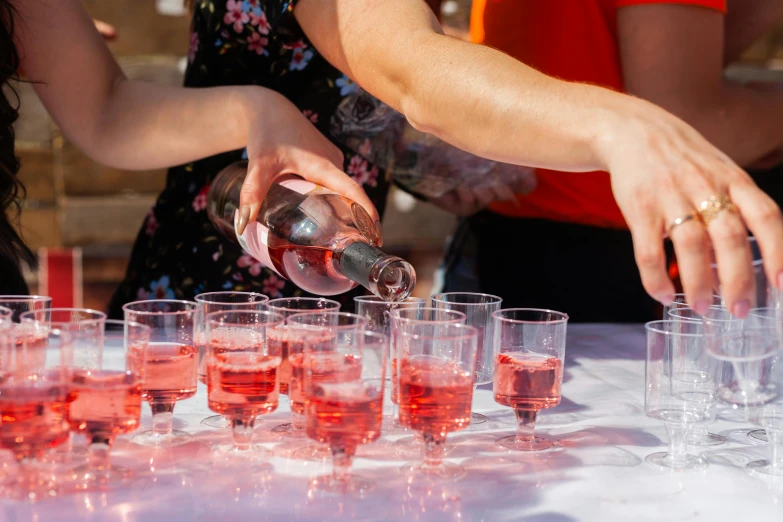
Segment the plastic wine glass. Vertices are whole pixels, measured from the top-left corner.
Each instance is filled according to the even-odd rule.
[[[292,315],[304,313],[338,312],[342,306],[339,302],[323,298],[294,297],[273,299],[267,302],[267,310],[283,315],[286,319]],[[272,341],[281,344],[282,363],[279,371],[280,395],[289,395],[289,381],[291,377],[291,367],[289,359],[290,346],[294,345],[295,353],[301,353],[302,346],[299,340],[289,335],[289,328],[285,326],[273,333]],[[295,413],[292,407],[292,422],[280,424],[274,427],[271,431],[287,438],[300,439],[305,438],[304,427],[304,417]]]
[[[778,477],[783,477],[783,404],[776,403],[767,405],[764,407],[757,421],[764,428],[769,444],[769,459],[765,460],[753,461],[747,465],[747,469],[753,473],[762,475]]]
[[[146,355],[146,369],[142,392],[152,411],[152,429],[136,434],[132,439],[135,443],[146,446],[175,446],[192,441],[192,436],[179,430],[174,430],[172,425],[174,408],[177,402],[195,396],[198,380],[198,355],[196,347],[196,337],[198,326],[202,320],[202,308],[199,303],[179,300],[149,300],[129,303],[123,306],[125,321],[145,324],[151,328],[151,336]]]
[[[231,419],[233,445],[218,448],[217,454],[220,458],[236,463],[260,463],[260,459],[269,455],[269,451],[252,443],[253,427],[257,416],[271,413],[278,408],[279,389],[277,372],[282,361],[279,343],[270,342],[270,334],[283,323],[282,315],[266,311],[239,311],[209,313],[207,317],[208,369],[208,406],[212,411]]]
[[[41,300],[32,309],[22,313],[18,316],[21,323],[18,327],[25,331],[25,335],[36,331],[40,332],[55,329],[66,329],[71,333],[74,344],[78,343],[94,346],[102,342],[106,314],[95,310],[79,308],[40,308],[40,303],[47,301]],[[70,431],[65,442],[59,445],[43,458],[54,465],[54,472],[57,480],[70,486],[72,481],[77,478],[74,474],[74,466],[82,466],[87,455],[83,448],[74,448],[72,435]],[[42,357],[46,347],[44,343],[38,352]],[[79,361],[72,357],[68,364],[72,366]],[[67,403],[68,407],[74,396],[70,393]]]
[[[101,341],[96,343],[80,338],[76,333],[74,338],[73,391],[75,398],[70,406],[69,421],[72,432],[83,434],[89,443],[87,465],[75,470],[77,477],[77,487],[83,489],[100,489],[109,487],[128,479],[131,474],[129,470],[112,466],[110,456],[111,449],[117,436],[130,433],[137,429],[140,422],[142,399],[142,386],[146,365],[146,353],[152,328],[138,323],[106,320]]]
[[[72,358],[72,336],[68,330],[56,328],[12,328],[5,322],[0,328],[0,441],[0,447],[11,452],[18,466],[17,472],[8,476],[2,491],[3,497],[26,501],[35,501],[59,494],[51,473],[41,473],[40,461],[49,450],[65,443],[69,435],[69,428],[67,420],[68,402],[71,389],[69,366]]]
[[[438,293],[431,297],[433,307],[441,309],[459,311],[466,315],[465,324],[475,327],[478,331],[478,341],[475,386],[492,383],[495,354],[494,345],[495,338],[494,333],[495,325],[491,314],[501,309],[502,298],[489,294],[462,292]],[[482,424],[490,420],[485,415],[473,412],[471,424]]]
[[[443,449],[448,433],[465,429],[471,422],[471,408],[474,386],[478,331],[473,327],[462,324],[409,324],[398,332],[398,366],[400,421],[402,425],[422,434],[422,462],[405,465],[403,471],[411,482],[420,479],[456,479],[466,474],[462,466],[443,461]]]
[[[386,335],[389,340],[389,347],[391,351],[391,312],[398,309],[407,308],[419,308],[427,306],[427,300],[415,297],[409,297],[400,301],[390,302],[377,296],[359,296],[354,298],[356,313],[368,320],[367,330]],[[399,428],[396,413],[392,411],[390,415],[384,417],[384,430]],[[393,371],[390,366],[386,372],[386,378],[390,389]],[[392,410],[397,406],[390,399],[391,391],[386,397],[391,403]],[[387,364],[391,365],[392,358],[390,352],[387,356]]]
[[[700,315],[690,308],[680,308],[670,310],[668,319],[676,323],[683,322],[698,323],[703,324],[705,335],[716,334],[730,331],[739,330],[743,325],[743,321],[734,317],[727,309],[717,306],[711,306],[704,315]],[[720,435],[708,432],[707,427],[716,420],[716,406],[717,400],[712,400],[709,405],[709,415],[691,429],[687,442],[688,444],[698,446],[716,446],[726,443],[727,439]],[[692,354],[694,359],[709,357],[707,351],[706,343],[702,343],[701,352]]]
[[[713,363],[713,359],[700,356],[704,352],[705,340],[703,324],[665,320],[646,323],[647,338],[645,411],[647,416],[664,422],[668,435],[668,452],[659,452],[648,455],[645,461],[656,466],[678,471],[703,469],[708,465],[704,457],[687,454],[687,442],[689,434],[694,425],[708,418],[710,405],[714,400],[717,385],[716,376],[720,374],[719,365]]]
[[[568,315],[552,310],[518,308],[495,311],[493,315],[498,353],[495,358],[493,392],[496,403],[514,408],[517,423],[516,434],[498,439],[497,443],[504,448],[517,451],[543,451],[553,447],[553,443],[547,439],[535,436],[535,426],[540,410],[555,407],[560,403],[566,341]]]
[[[333,343],[352,338],[365,330],[367,321],[358,315],[344,312],[323,312],[319,313],[309,313],[295,314],[286,318],[287,334],[298,341],[289,343],[288,359],[291,366],[291,375],[289,389],[289,397],[292,415],[292,423],[294,428],[305,434],[306,420],[304,414],[305,403],[304,376],[306,371],[304,366],[305,350],[304,336],[307,335],[310,345],[314,343],[314,339],[320,337],[322,344],[329,346]],[[328,457],[328,452],[325,446],[315,445],[309,445],[295,451],[291,456],[304,459],[322,459]]]
[[[310,491],[346,494],[371,490],[374,486],[372,481],[351,473],[352,462],[359,444],[369,444],[381,437],[382,417],[388,338],[383,334],[366,331],[352,335],[336,336],[333,343],[324,344],[319,334],[305,336],[305,365],[304,380],[306,429],[308,437],[320,443],[328,445],[332,455],[332,474],[318,477],[311,481]]]
[[[194,300],[202,305],[203,309],[202,315],[205,319],[208,314],[221,311],[248,310],[262,311],[267,309],[265,303],[270,299],[266,295],[254,292],[244,292],[226,291],[224,292],[214,292],[202,293],[195,296]],[[196,340],[199,353],[199,368],[198,377],[200,382],[206,385],[207,352],[206,345],[206,319],[200,324]],[[228,428],[230,424],[229,420],[220,415],[213,415],[202,420],[200,424],[215,428]]]
[[[775,307],[763,307],[759,308],[751,309],[745,322],[747,327],[756,328],[776,328],[779,340],[783,345],[783,309]],[[764,442],[768,442],[767,430],[763,428],[751,430],[748,434],[749,437]],[[750,417],[750,415],[745,416]]]
[[[52,298],[47,296],[42,296],[34,295],[30,296],[22,295],[0,295],[0,306],[12,310],[12,316],[11,321],[17,324],[21,322],[20,318],[23,313],[31,311],[36,311],[51,308]]]

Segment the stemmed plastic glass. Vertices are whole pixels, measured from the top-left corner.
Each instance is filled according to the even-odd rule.
[[[765,406],[758,417],[757,421],[764,429],[766,433],[766,437],[769,442],[769,459],[765,460],[753,461],[747,465],[747,469],[753,473],[762,475],[779,477],[783,476],[783,404],[776,403]]]
[[[783,347],[783,309],[770,307],[750,309],[747,319],[745,321],[746,327],[753,328],[776,328],[779,340]],[[767,430],[763,428],[751,430],[748,434],[749,437],[764,442],[768,442]],[[780,366],[781,362],[779,358],[774,364],[774,368],[780,371]],[[746,417],[751,417],[750,412],[746,412]]]
[[[323,298],[296,297],[294,298],[282,298],[270,300],[266,303],[268,310],[282,315],[286,319],[294,314],[307,313],[338,312],[342,306],[339,302]],[[302,349],[301,341],[289,335],[289,330],[286,325],[274,332],[272,341],[281,344],[282,363],[279,372],[280,394],[289,396],[289,381],[291,377],[291,366],[289,360],[289,346],[293,345],[295,353],[301,353]],[[278,433],[288,438],[300,439],[305,437],[304,428],[304,417],[294,412],[292,406],[292,422],[278,425],[272,429],[272,433]]]
[[[677,323],[686,322],[703,324],[705,335],[715,335],[725,332],[742,329],[743,321],[732,316],[728,310],[722,307],[711,306],[704,315],[700,315],[690,308],[679,308],[670,310],[668,319]],[[715,421],[716,415],[716,399],[710,403],[709,414],[703,421],[694,425],[688,437],[687,444],[699,446],[714,446],[724,444],[728,440],[720,435],[708,432],[707,426]],[[706,345],[699,355],[704,358],[708,357]],[[689,329],[686,325],[685,332]]]
[[[104,313],[95,310],[76,308],[41,308],[36,305],[33,309],[22,313],[18,316],[21,322],[18,327],[23,333],[23,337],[28,339],[32,336],[42,340],[46,331],[60,329],[67,330],[71,333],[74,344],[94,346],[102,342],[106,317]],[[54,471],[58,480],[64,483],[69,483],[76,478],[72,468],[77,462],[83,461],[87,454],[79,447],[77,452],[73,447],[70,431],[65,442],[46,455],[45,459],[54,464]],[[36,344],[37,340],[30,348],[30,353],[45,357],[46,343]],[[68,409],[75,395],[69,394],[66,406]],[[72,356],[68,363],[71,367],[79,361]],[[73,356],[73,346],[71,352]]]
[[[494,312],[495,333],[498,352],[494,362],[494,378],[493,389],[495,401],[500,404],[514,408],[517,424],[516,434],[498,439],[497,443],[507,449],[519,451],[540,451],[552,448],[553,444],[550,440],[535,436],[535,424],[540,410],[555,407],[560,403],[565,351],[568,316],[560,312],[538,309],[507,309]]]
[[[333,342],[324,343],[320,333],[305,334],[304,381],[306,429],[308,437],[320,443],[328,445],[332,455],[332,474],[314,479],[311,483],[311,490],[341,494],[367,491],[373,488],[373,482],[351,473],[352,462],[359,445],[371,443],[381,436],[384,386],[387,360],[388,340],[385,335],[369,331],[333,337]]]
[[[405,308],[421,308],[427,306],[427,301],[421,298],[409,297],[402,301],[390,302],[376,296],[360,296],[354,298],[357,314],[367,319],[367,330],[383,334],[389,339],[389,347],[391,351],[391,313],[395,310]],[[385,423],[384,430],[393,429],[399,426],[396,415],[393,410],[390,416],[384,416]],[[391,388],[393,370],[389,367],[386,372],[386,378],[390,388]],[[390,352],[387,356],[387,362],[390,366],[392,358]],[[396,408],[396,404],[391,402],[392,409]],[[392,396],[390,391],[388,397]]]
[[[146,446],[175,446],[192,441],[192,435],[172,428],[173,412],[176,402],[195,396],[198,380],[198,352],[196,346],[196,335],[202,320],[202,306],[196,302],[173,300],[149,300],[129,303],[123,306],[125,321],[145,324],[151,328],[151,335],[146,354],[146,369],[142,392],[152,411],[152,429],[137,434],[132,439],[135,443]],[[133,354],[134,357],[140,358],[142,354]]]
[[[296,429],[303,429],[306,425],[304,408],[306,399],[304,378],[307,371],[305,367],[305,352],[306,344],[303,337],[307,336],[310,351],[317,349],[316,343],[320,338],[320,343],[326,346],[345,343],[345,339],[352,339],[365,330],[367,321],[358,315],[344,312],[323,312],[319,313],[309,313],[295,314],[286,318],[287,334],[298,341],[289,343],[288,359],[291,366],[291,375],[289,383],[289,397],[291,408],[293,424]],[[311,445],[294,452],[293,456],[301,458],[324,458],[329,454],[324,446]]]
[[[495,355],[494,345],[495,337],[494,331],[495,327],[492,314],[501,308],[502,298],[490,294],[459,292],[441,293],[431,296],[432,306],[439,309],[458,311],[466,315],[465,325],[474,326],[478,331],[478,341],[475,386],[492,383]],[[471,424],[482,424],[490,420],[484,415],[473,412]]]
[[[38,461],[51,449],[63,444],[69,438],[69,428],[67,420],[68,401],[71,390],[72,335],[66,329],[26,328],[11,328],[5,323],[0,330],[0,446],[12,453],[18,465],[17,472],[9,476],[3,486],[3,497],[21,500],[34,501],[58,494],[52,475],[42,472]]]
[[[137,323],[111,320],[107,320],[98,342],[74,334],[74,355],[72,383],[73,401],[70,406],[69,421],[72,432],[83,434],[89,443],[87,465],[75,470],[77,477],[77,488],[87,489],[104,488],[126,480],[131,474],[128,470],[111,466],[110,454],[112,446],[117,436],[133,432],[139,427],[141,413],[142,389],[146,364],[146,354],[151,332],[150,327]]]
[[[398,365],[399,333],[405,329],[420,324],[434,325],[439,324],[465,324],[465,314],[461,312],[430,307],[416,307],[418,308],[398,309],[393,311],[391,315],[390,362],[391,372],[391,400],[393,408],[393,427],[408,430],[399,420],[399,389],[398,384],[399,370]],[[396,452],[400,455],[419,454],[423,440],[420,432],[415,432],[413,437],[405,437],[393,442]],[[449,444],[444,444],[443,449],[444,454],[449,453],[454,447]]]
[[[400,421],[403,426],[421,433],[423,460],[419,463],[408,464],[402,468],[409,480],[428,479],[456,479],[464,475],[465,471],[460,465],[444,462],[443,449],[448,433],[464,429],[470,424],[475,371],[478,331],[474,328],[463,324],[423,323],[409,325],[398,331],[397,364],[399,395]]]
[[[265,303],[269,300],[268,296],[259,293],[226,291],[227,292],[213,292],[203,293],[195,296],[194,300],[202,305],[203,309],[202,315],[205,319],[208,314],[215,312],[242,310],[265,311],[266,307]],[[207,350],[206,345],[206,319],[201,323],[196,339],[199,352],[199,381],[206,385]],[[202,420],[200,424],[215,428],[229,428],[230,422],[221,415],[213,415]]]
[[[645,461],[656,466],[679,471],[704,469],[708,464],[703,457],[686,453],[688,436],[694,425],[709,418],[716,391],[720,367],[712,357],[704,357],[706,341],[704,327],[701,323],[664,320],[646,323],[647,339],[645,411],[647,416],[664,422],[669,438],[669,451],[649,454]]]
[[[221,458],[245,465],[258,462],[260,458],[270,453],[262,447],[252,444],[253,427],[257,416],[271,413],[277,409],[279,388],[277,372],[282,361],[279,344],[270,342],[271,333],[283,323],[283,316],[271,312],[242,310],[226,312],[213,312],[207,316],[208,361],[207,365],[208,405],[211,410],[231,420],[233,446],[220,448],[217,453]]]

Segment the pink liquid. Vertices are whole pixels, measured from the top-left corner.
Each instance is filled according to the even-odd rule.
[[[289,384],[292,370],[289,358],[289,353],[302,353],[303,349],[303,345],[302,341],[294,340],[288,338],[289,332],[285,330],[280,331],[269,334],[270,351],[273,353],[280,353],[282,358],[282,362],[278,371],[279,387],[280,394],[289,395]],[[272,350],[271,346],[279,346]]]
[[[397,368],[397,358],[393,358],[391,362],[391,400],[393,404],[398,404],[398,398],[399,390]]]
[[[228,417],[248,418],[274,411],[278,407],[277,371],[281,361],[280,357],[254,352],[226,351],[222,353],[213,352],[208,364],[208,407],[215,412]]]
[[[323,247],[294,245],[269,233],[268,252],[275,269],[286,278],[296,283],[300,281],[306,281],[307,291],[319,295],[335,295],[343,293],[355,287],[356,283],[342,275],[335,267],[334,252]]]
[[[471,416],[471,406],[473,391],[473,372],[461,369],[456,363],[431,356],[420,355],[401,360],[399,389],[400,424],[414,430],[426,433],[445,433],[463,429],[469,425]]]
[[[562,374],[562,364],[558,358],[528,353],[516,352],[506,352],[497,355],[493,388],[495,401],[500,404],[523,410],[539,410],[553,407],[559,404],[561,392]]]
[[[26,329],[19,327],[19,325],[15,325],[17,334],[24,336],[16,338],[13,362],[0,360],[0,369],[4,369],[4,365],[9,364],[13,364],[14,374],[20,377],[33,373],[43,371],[46,365],[46,350],[48,346],[48,335],[43,335],[39,332],[31,333],[25,333]]]
[[[175,343],[149,343],[146,356],[147,366],[142,389],[143,397],[152,402],[166,402],[183,400],[193,396],[196,392],[198,373],[198,352],[194,346]],[[131,352],[130,358],[139,356]]]
[[[306,429],[309,437],[320,442],[350,448],[376,440],[380,437],[382,420],[382,394],[375,386],[359,381],[341,383],[323,383],[314,387],[313,392],[307,403]]]
[[[104,370],[105,371],[77,371],[73,377],[73,388],[75,399],[70,406],[69,419],[72,430],[85,433],[90,437],[104,437],[112,440],[116,435],[129,433],[137,429],[140,420],[142,391],[140,378],[132,372]]]
[[[29,381],[19,385],[4,383],[0,397],[0,446],[21,457],[37,457],[43,454],[46,449],[58,446],[68,438],[67,408],[66,404],[69,388],[67,382],[42,382],[34,387]]]
[[[356,355],[331,352],[324,352],[310,355],[308,357],[310,375],[307,382],[312,386],[325,382],[340,382],[355,381],[361,377],[361,361]],[[305,384],[305,359],[303,354],[290,354],[289,359],[292,369],[289,391],[292,412],[303,415],[306,395]]]

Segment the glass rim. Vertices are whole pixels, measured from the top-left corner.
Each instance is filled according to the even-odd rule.
[[[265,303],[269,301],[269,297],[264,294],[256,292],[232,291],[218,291],[214,292],[206,292],[198,294],[194,297],[194,301],[198,303],[219,304],[226,305],[235,304],[239,305],[244,304],[250,304]],[[259,301],[235,302],[237,301],[220,301],[207,299],[208,296],[217,296],[219,295],[229,295],[252,296],[257,296],[261,298]]]
[[[406,337],[417,340],[425,339],[440,340],[446,341],[451,340],[455,341],[461,339],[474,338],[478,341],[478,328],[462,323],[446,323],[441,325],[433,324],[425,324],[419,326],[428,326],[437,327],[439,332],[443,332],[444,328],[448,332],[435,335],[427,335],[404,329],[397,334]],[[450,333],[449,330],[455,330],[462,333]]]
[[[509,308],[495,311],[492,315],[493,318],[503,322],[523,324],[549,324],[553,325],[558,324],[564,324],[568,322],[569,318],[568,314],[566,313],[550,309],[534,308]],[[531,312],[551,314],[557,316],[557,318],[547,320],[537,319],[517,319],[510,317],[506,317],[502,314],[510,312]]]
[[[306,312],[293,314],[285,318],[285,322],[286,326],[299,327],[318,329],[327,329],[345,330],[359,327],[364,328],[368,322],[366,318],[357,314],[348,312],[330,311],[322,312]],[[289,322],[293,319],[303,319],[306,317],[317,316],[320,315],[325,315],[352,318],[351,319],[357,322],[353,324],[337,325],[324,325],[301,323],[295,322],[293,323]]]
[[[267,308],[268,307],[288,312],[303,313],[304,310],[319,310],[328,311],[334,309],[338,310],[341,308],[341,304],[337,301],[321,297],[283,297],[266,301]],[[336,307],[328,308],[291,308],[284,306],[280,306],[271,303],[280,302],[284,301],[322,302],[338,305]]]
[[[170,299],[164,299],[158,300],[154,299],[152,300],[143,300],[130,302],[122,306],[123,312],[131,312],[136,314],[153,315],[157,316],[162,315],[175,315],[191,313],[200,309],[202,304],[194,301]],[[138,310],[132,307],[136,305],[148,305],[153,303],[158,304],[170,304],[187,305],[189,309],[183,309],[171,311],[160,311]]]
[[[282,325],[286,318],[278,313],[265,310],[225,310],[221,311],[212,312],[206,315],[206,323],[210,325],[215,325],[222,326],[226,325],[226,321],[221,321],[217,320],[218,316],[233,314],[240,316],[253,314],[271,317],[271,321],[254,323],[237,323],[229,322],[230,325],[240,327],[252,327],[261,326],[265,327]]]
[[[23,295],[0,295],[0,306],[2,303],[21,302],[27,301],[40,302],[51,302],[53,298],[49,296],[37,295],[31,295],[27,296]]]
[[[491,294],[475,292],[440,292],[430,297],[433,302],[452,304],[464,306],[477,306],[497,304],[501,304],[503,300],[501,297]],[[484,302],[458,302],[439,299],[439,297],[446,296],[452,296],[454,295],[481,296],[491,298],[491,300]]]
[[[716,339],[728,337],[743,337],[748,334],[759,333],[763,333],[775,336],[777,336],[779,332],[779,328],[776,326],[755,326],[751,327],[743,327],[742,329],[725,331],[718,332],[709,336]]]
[[[720,310],[724,311],[728,314],[728,318],[725,319],[721,318],[712,318],[703,316],[697,314],[700,323],[703,320],[717,322],[721,322],[740,321],[735,317],[725,308],[720,306],[713,305],[707,308],[709,310]],[[678,315],[684,312],[691,312],[695,314],[695,310],[686,306],[687,307],[679,307],[671,308],[668,312],[668,317],[675,317],[679,319],[692,319]]]
[[[411,310],[417,312],[417,313],[428,310],[443,314],[449,314],[456,315],[460,320],[464,321],[468,318],[465,313],[457,310],[450,310],[428,306],[423,307],[411,308],[401,308],[393,310],[389,313],[392,319],[397,319],[406,323],[437,324],[437,323],[450,324],[454,324],[458,320],[446,319],[420,319],[400,317],[401,313]]]
[[[354,302],[357,302],[385,303],[391,305],[422,302],[422,303],[426,303],[427,299],[418,297],[414,297],[410,296],[400,301],[390,301],[386,300],[381,297],[373,295],[364,295],[362,296],[354,296]]]
[[[702,331],[701,333],[695,333],[673,332],[660,328],[661,325],[666,324],[674,325],[680,323],[680,321],[662,319],[648,322],[644,325],[647,332],[650,333],[655,333],[670,336],[684,337],[703,338],[705,337],[706,332]],[[697,324],[701,325],[701,323],[693,322],[692,324]]]
[[[43,309],[31,310],[24,312],[19,316],[20,322],[44,322],[50,325],[79,325],[103,323],[107,320],[107,315],[103,312],[97,310],[85,308],[41,308]],[[51,317],[51,312],[76,312],[89,314],[95,317],[69,321],[57,321],[50,319],[46,321],[37,319],[36,315],[42,312],[49,312]]]

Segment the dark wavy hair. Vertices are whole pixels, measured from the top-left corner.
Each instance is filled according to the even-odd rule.
[[[26,263],[32,267],[35,263],[35,257],[30,249],[25,244],[16,227],[21,209],[21,202],[26,194],[25,189],[17,176],[20,164],[14,150],[15,138],[13,124],[18,119],[19,97],[10,82],[18,79],[19,56],[14,41],[14,22],[15,10],[10,0],[0,0],[0,86],[2,90],[0,94],[0,204],[2,208],[0,215],[0,256],[7,258],[16,266]]]

